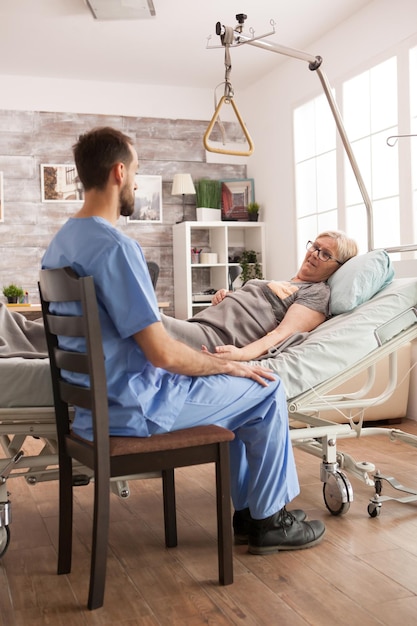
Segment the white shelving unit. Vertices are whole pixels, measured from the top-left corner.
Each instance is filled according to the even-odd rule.
[[[190,221],[192,222],[182,222],[173,226],[174,284],[175,317],[182,319],[190,318],[203,307],[210,306],[210,295],[206,301],[192,301],[194,296],[209,288],[217,290],[222,288],[229,289],[229,268],[235,266],[239,266],[239,262],[233,262],[234,258],[239,257],[243,250],[253,250],[257,252],[258,260],[262,268],[263,275],[266,276],[265,257],[265,241],[264,224],[260,222],[234,222],[230,221],[208,222]],[[191,254],[193,248],[200,250],[217,254],[217,262],[208,264],[200,263],[192,263]]]

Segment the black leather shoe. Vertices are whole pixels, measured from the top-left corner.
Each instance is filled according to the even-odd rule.
[[[248,544],[250,527],[252,520],[249,509],[247,508],[242,510],[234,512],[233,519],[234,541],[235,545],[243,545]],[[304,511],[299,509],[296,509],[290,512],[295,519],[300,522],[306,519],[306,515]]]
[[[286,550],[294,550],[308,548],[313,546],[320,542],[325,532],[325,527],[323,522],[318,520],[307,522],[297,520],[292,513],[288,512],[285,507],[277,513],[263,520],[252,520],[250,527],[248,547],[248,551],[253,554],[263,555]]]

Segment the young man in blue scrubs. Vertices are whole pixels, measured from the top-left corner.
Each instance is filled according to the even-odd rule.
[[[120,215],[127,216],[133,214],[138,156],[130,138],[113,128],[97,128],[81,136],[73,149],[78,174],[84,186],[85,198],[83,206],[56,234],[45,253],[42,264],[44,268],[71,266],[79,276],[94,276],[101,321],[108,387],[111,435],[142,436],[205,424],[217,424],[233,431],[236,437],[230,446],[235,543],[248,543],[250,553],[261,554],[313,546],[321,540],[326,528],[321,521],[306,522],[303,511],[287,511],[285,506],[300,492],[289,434],[285,392],[278,377],[261,366],[225,360],[193,349],[169,336],[161,322],[157,302],[141,247],[114,227]],[[83,409],[77,409],[73,427],[77,435],[92,439],[91,415]]]

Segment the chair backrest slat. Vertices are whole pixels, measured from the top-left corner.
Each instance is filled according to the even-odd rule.
[[[49,330],[54,334],[59,335],[64,335],[70,337],[80,337],[85,336],[85,330],[84,326],[85,322],[83,316],[65,316],[49,314],[48,317]]]
[[[91,392],[89,388],[82,387],[77,385],[71,384],[61,380],[60,383],[60,393],[61,399],[65,401],[66,403],[90,410],[93,408],[92,396]]]
[[[89,368],[88,355],[85,353],[79,353],[67,351],[57,348],[54,350],[56,364],[59,369],[63,369],[72,372],[76,373],[89,374]]]

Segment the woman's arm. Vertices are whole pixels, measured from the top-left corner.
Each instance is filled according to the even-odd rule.
[[[132,336],[148,360],[156,367],[160,367],[173,373],[191,376],[203,376],[217,374],[227,374],[233,376],[250,378],[263,386],[267,386],[267,380],[275,380],[276,376],[269,369],[260,365],[251,365],[243,363],[238,363],[233,360],[225,359],[221,360],[217,358],[215,354],[204,354],[171,337],[166,331],[161,322],[155,322]]]
[[[238,348],[232,345],[218,346],[215,349],[215,353],[218,357],[223,358],[240,361],[249,361],[257,358],[267,353],[270,348],[280,343],[291,335],[297,332],[309,332],[325,321],[325,315],[319,312],[300,304],[294,303],[289,308],[282,321],[275,329],[263,337],[247,345],[242,348]]]

